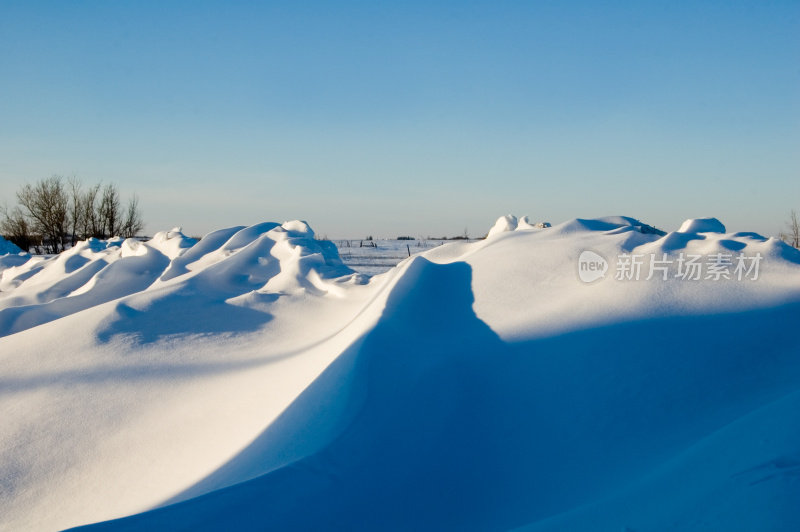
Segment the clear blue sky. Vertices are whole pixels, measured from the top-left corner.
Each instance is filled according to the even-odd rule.
[[[113,181],[126,193],[138,192],[149,232],[180,225],[192,235],[232,225],[300,218],[330,237],[461,234],[466,226],[472,235],[484,234],[496,217],[509,212],[555,223],[569,218],[624,214],[673,230],[686,217],[716,215],[732,230],[780,231],[790,208],[800,209],[800,1],[542,2],[234,2],[0,2],[0,201],[12,202],[18,185],[54,174],[77,175],[86,182]]]

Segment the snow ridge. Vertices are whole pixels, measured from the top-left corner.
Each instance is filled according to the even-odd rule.
[[[340,260],[335,247],[329,242],[315,241],[313,230],[304,222],[292,221],[281,224],[272,223],[226,229],[209,234],[198,243],[182,233],[180,228],[159,232],[146,242],[131,239],[89,240],[80,242],[63,253],[49,258],[18,256],[0,271],[0,336],[5,336],[126,296],[161,288],[180,279],[201,276],[192,283],[202,283],[202,278],[209,279],[208,285],[224,286],[231,291],[230,297],[240,296],[244,291],[255,290],[264,293],[312,290],[319,294],[325,293],[328,286],[324,280],[354,274]]]

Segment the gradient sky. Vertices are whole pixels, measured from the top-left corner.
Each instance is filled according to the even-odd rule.
[[[11,2],[0,0],[0,202],[12,203],[18,186],[53,174],[116,182],[124,194],[138,193],[149,233],[179,224],[191,235],[233,225],[301,218],[330,238],[367,236],[484,234],[499,215],[513,213],[556,223],[571,218],[623,214],[672,230],[688,217],[717,216],[732,230],[755,230],[772,236],[781,230],[790,208],[800,209],[800,1],[531,2],[232,2]]]

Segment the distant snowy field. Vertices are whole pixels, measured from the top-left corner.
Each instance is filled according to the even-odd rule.
[[[341,240],[333,240],[339,251],[340,257],[343,263],[355,271],[366,274],[370,276],[383,273],[393,268],[403,260],[413,255],[453,241],[437,239],[419,239],[411,240],[389,239],[361,240],[343,239]]]
[[[729,233],[715,218],[691,220],[665,235],[631,218],[575,219],[546,229],[510,216],[500,218],[485,240],[470,242],[375,241],[377,248],[317,240],[308,224],[297,221],[222,229],[195,241],[176,230],[159,233],[150,240],[88,240],[53,258],[30,256],[0,240],[0,530],[53,530],[92,524],[88,529],[133,530],[670,530],[799,530],[800,522],[800,251],[753,233]]]

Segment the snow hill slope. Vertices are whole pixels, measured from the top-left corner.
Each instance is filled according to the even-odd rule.
[[[793,332],[800,312],[800,251],[751,233],[728,233],[716,219],[698,219],[664,235],[630,218],[578,219],[545,229],[504,217],[484,242],[442,246],[412,257],[388,273],[367,280],[343,267],[334,252],[300,222],[221,230],[170,256],[146,288],[118,274],[135,291],[0,337],[0,488],[0,528],[49,530],[122,517],[89,528],[142,530],[249,529],[374,529],[689,530],[724,529],[795,530],[800,523],[800,338]],[[90,292],[53,298],[56,275],[42,278],[40,298],[22,282],[2,297],[32,308]],[[587,250],[608,268],[603,278],[584,283],[581,262]],[[668,271],[646,271],[637,281],[625,266],[631,257],[657,259]],[[705,267],[699,280],[679,276],[688,257],[699,257]],[[757,269],[735,273],[738,260]],[[26,312],[7,314],[24,325]]]

